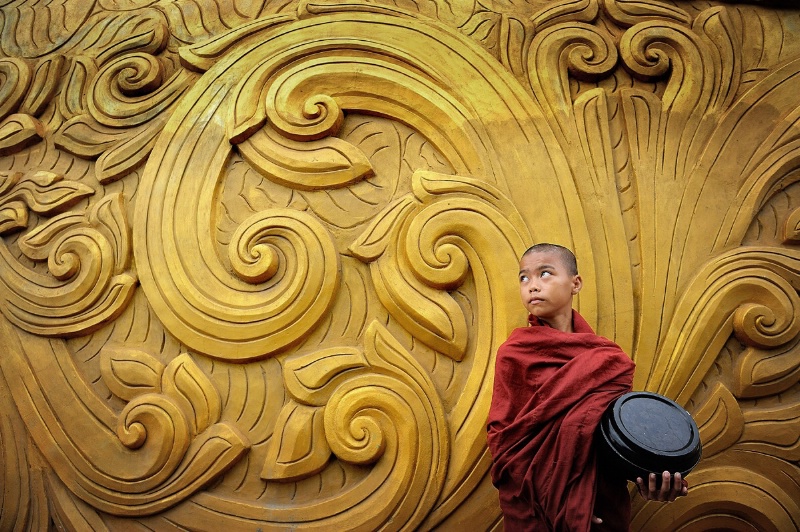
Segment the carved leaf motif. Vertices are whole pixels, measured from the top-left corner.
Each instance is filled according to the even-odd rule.
[[[41,62],[36,68],[30,88],[23,102],[20,107],[20,112],[35,116],[41,113],[44,109],[51,101],[57,90],[61,81],[60,77],[66,61],[65,57],[61,55],[48,58]]]
[[[405,196],[389,204],[384,210],[357,238],[349,247],[349,251],[364,262],[370,262],[375,260],[384,253],[391,242],[393,228],[400,226],[411,214],[412,210],[416,209],[416,201],[410,196]]]
[[[148,353],[133,348],[105,345],[101,352],[101,374],[106,384],[115,395],[127,401],[131,401],[136,397],[145,393],[157,393],[161,391],[161,376],[164,370],[164,365]]]
[[[546,27],[562,22],[583,22],[587,23],[595,20],[599,13],[599,2],[602,0],[570,0],[562,2],[553,3],[541,9],[530,18],[534,26],[534,30],[538,32]]]
[[[0,87],[0,119],[4,119],[17,109],[28,89],[31,78],[31,70],[27,63],[22,59],[16,58],[2,58],[0,61],[0,77],[3,81]]]
[[[722,383],[717,383],[707,400],[693,412],[693,416],[698,426],[701,438],[703,458],[706,459],[729,448],[738,441],[744,428],[744,417],[737,401],[728,389]]]
[[[743,448],[755,450],[793,462],[800,459],[800,413],[795,402],[778,406],[753,408],[744,412],[745,421],[744,430],[740,442]]]
[[[800,209],[796,209],[788,216],[784,224],[783,241],[786,244],[800,243]]]
[[[0,173],[0,208],[3,212],[0,234],[24,228],[28,221],[28,208],[42,215],[50,215],[67,209],[86,197],[94,194],[94,190],[87,186],[77,182],[64,180],[62,175],[44,171],[39,171],[31,174],[15,173]]]
[[[103,184],[107,184],[126,175],[145,163],[167,119],[165,114],[152,119],[141,128],[128,132],[125,139],[118,142],[100,156],[97,161],[96,166],[97,179]]]
[[[18,198],[24,200],[30,209],[40,214],[48,215],[66,210],[84,198],[94,194],[94,190],[90,187],[75,181],[65,180],[63,175],[45,171],[39,171],[23,177],[9,196],[9,200]]]
[[[181,405],[189,422],[193,434],[198,434],[219,420],[221,412],[221,399],[216,389],[209,379],[198,367],[189,354],[184,353],[172,360],[163,372],[161,388],[163,393]]]
[[[366,369],[369,365],[361,351],[355,348],[346,348],[342,347],[316,351],[310,355],[291,357],[287,359],[284,365],[284,381],[287,392],[299,403],[315,406],[324,406],[329,400],[332,393],[342,380],[348,378],[348,371]]]
[[[267,449],[266,457],[260,477],[267,480],[291,481],[309,477],[324,469],[330,457],[331,451],[325,437],[324,426],[324,409],[290,402],[284,406],[276,422],[276,427]]]
[[[0,236],[25,228],[28,222],[28,210],[24,202],[18,201],[9,201],[0,203]]]
[[[676,6],[660,0],[648,0],[646,3],[639,0],[598,0],[603,6],[604,10],[611,18],[615,22],[621,26],[626,27],[650,19],[655,18],[667,20],[678,23],[687,24],[692,20],[686,11]]]
[[[369,161],[359,149],[344,140],[334,137],[328,137],[317,140],[302,142],[294,141],[281,136],[270,127],[265,127],[239,144],[238,148],[244,158],[265,177],[279,184],[302,190],[312,190],[343,187],[356,182],[373,174],[372,166]]]
[[[82,114],[68,120],[54,136],[55,146],[82,158],[95,158],[119,142],[120,138],[125,139],[128,135],[127,131],[101,125],[88,115]]]
[[[91,81],[97,73],[97,65],[94,59],[90,57],[81,55],[74,56],[62,90],[59,96],[58,104],[58,108],[61,114],[68,119],[86,112],[86,101],[89,85]]]
[[[734,378],[734,393],[739,397],[743,398],[764,397],[784,392],[800,381],[800,357],[798,357],[798,342],[794,342],[779,349],[771,350],[764,350],[753,347],[746,349],[737,359],[733,374]]]
[[[40,121],[26,114],[12,114],[0,123],[0,155],[7,155],[18,152],[22,149],[38,142],[44,137],[45,133],[44,128]]]
[[[418,280],[404,262],[396,263],[390,260],[378,260],[371,268],[372,278],[382,303],[393,316],[418,338],[432,348],[458,361],[464,358],[468,338],[468,327],[461,308],[450,295],[434,289]],[[391,252],[388,257],[396,256],[396,252]]]

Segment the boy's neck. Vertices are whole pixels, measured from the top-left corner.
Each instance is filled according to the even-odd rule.
[[[572,311],[571,308],[569,313],[551,318],[547,320],[539,318],[540,323],[560,331],[570,333],[574,332]]]

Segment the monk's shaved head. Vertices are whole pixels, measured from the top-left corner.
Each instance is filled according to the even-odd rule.
[[[532,246],[523,253],[522,258],[532,253],[551,252],[557,254],[570,275],[578,275],[577,261],[575,255],[567,248],[556,244],[546,243],[540,243]]]

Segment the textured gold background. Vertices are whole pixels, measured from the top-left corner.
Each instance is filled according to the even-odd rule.
[[[684,404],[700,425],[705,457],[690,477],[691,495],[666,506],[634,499],[634,530],[796,530],[800,525],[800,76],[800,12],[771,4],[616,0],[290,1],[198,0],[0,1],[0,413],[0,530],[153,530],[404,529],[487,530],[503,526],[489,477],[485,430],[495,349],[525,318],[516,283],[517,256],[533,241],[554,241],[575,249],[585,283],[578,307],[598,332],[615,340],[637,361],[636,388],[658,391]]]

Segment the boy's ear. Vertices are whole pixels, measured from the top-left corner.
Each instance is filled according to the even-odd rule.
[[[573,278],[573,283],[572,294],[575,295],[581,290],[582,286],[582,279],[580,275],[575,275]]]

